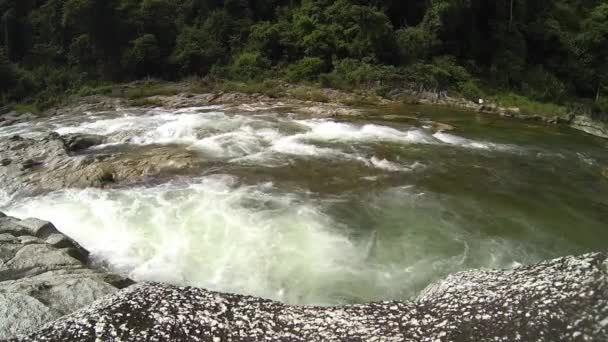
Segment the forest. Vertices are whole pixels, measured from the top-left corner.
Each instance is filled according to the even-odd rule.
[[[319,0],[0,0],[0,102],[5,103],[28,101],[43,109],[83,87],[148,78],[178,80],[190,77],[258,82],[268,79],[279,79],[294,83],[305,82],[342,89],[372,89],[381,94],[396,88],[426,89],[432,91],[447,90],[473,100],[495,94],[516,94],[535,101],[552,103],[588,110],[598,117],[606,116],[608,109],[608,3],[604,0]]]

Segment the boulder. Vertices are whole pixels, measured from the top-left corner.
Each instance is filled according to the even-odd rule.
[[[26,218],[28,219],[21,220],[17,222],[18,225],[25,228],[30,235],[41,238],[46,238],[53,234],[58,233],[57,229],[53,226],[53,224],[47,221],[42,220],[35,218]]]
[[[39,195],[46,192],[68,188],[103,187],[133,184],[159,177],[171,176],[178,172],[183,173],[199,174],[202,161],[197,153],[178,146],[136,146],[113,153],[77,154],[76,152],[105,141],[103,137],[92,135],[71,135],[61,136],[56,133],[51,133],[36,139],[19,137],[0,137],[0,160],[4,160],[0,169],[0,186],[9,195],[16,193],[23,196]]]
[[[19,333],[31,332],[35,328],[58,317],[58,314],[38,300],[30,296],[19,293],[4,293],[0,292],[0,318],[0,338],[13,336]]]
[[[8,338],[20,333],[28,333],[38,328],[45,323],[81,308],[104,296],[112,293],[133,283],[130,279],[101,270],[95,270],[88,267],[88,252],[74,241],[61,233],[49,222],[32,218],[22,220],[0,213],[0,339]]]
[[[576,115],[571,121],[570,125],[574,128],[585,132],[589,134],[605,138],[608,138],[608,123],[598,121],[591,118],[587,116],[581,115]]]
[[[90,147],[102,144],[105,142],[105,137],[99,135],[89,134],[68,134],[61,137],[65,144],[67,149],[72,152],[76,152],[90,148]]]
[[[367,341],[608,341],[608,256],[602,252],[574,257],[565,257],[507,271],[474,270],[455,274],[425,289],[417,299],[404,302],[384,302],[337,307],[292,306],[255,297],[215,292],[202,289],[154,283],[139,284],[98,300],[90,306],[48,324],[38,331],[29,335],[17,337],[11,341],[110,341]]]

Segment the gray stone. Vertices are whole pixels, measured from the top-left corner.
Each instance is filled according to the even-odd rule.
[[[45,241],[48,244],[56,248],[68,248],[81,247],[74,242],[76,241],[74,241],[63,234],[59,233],[54,233],[47,237]]]
[[[21,220],[1,214],[0,219],[0,339],[11,337],[18,333],[26,333],[32,331],[51,320],[72,312],[104,296],[112,293],[133,283],[130,279],[112,273],[90,269],[87,265],[88,252],[74,241],[57,231],[51,223],[36,219]]]
[[[16,237],[20,236],[31,235],[33,231],[28,227],[21,224],[21,221],[13,217],[4,216],[0,218],[0,233],[6,233]]]
[[[26,333],[31,331],[47,322],[57,318],[60,316],[42,303],[34,298],[30,296],[18,293],[0,293],[0,338],[7,338],[18,333]]]
[[[21,163],[21,169],[24,170],[32,168],[40,163],[31,159],[27,159]]]
[[[36,139],[18,137],[18,139],[0,137],[0,159],[11,159],[10,164],[0,168],[0,185],[8,195],[30,196],[67,188],[79,188],[117,186],[136,183],[156,177],[173,176],[177,171],[198,174],[203,161],[197,153],[175,146],[140,146],[131,151],[98,155],[77,155],[72,152],[103,141],[99,137],[81,135],[61,136],[56,133],[51,133]]]
[[[74,268],[82,266],[82,263],[65,252],[46,244],[29,244],[20,246],[12,258],[5,262],[0,268],[0,281],[16,279],[35,275],[55,269],[62,268]]]
[[[27,229],[31,235],[41,238],[46,238],[53,234],[59,233],[52,223],[42,220],[35,218],[28,218],[24,220],[21,220],[18,224],[23,227]]]
[[[0,282],[0,290],[9,293],[19,293],[26,294],[35,298],[54,311],[63,315],[71,313],[76,309],[81,308],[92,303],[97,299],[116,291],[116,287],[104,281],[103,275],[92,271],[86,272],[72,273],[52,271],[34,277],[26,278],[14,281]]]
[[[582,115],[578,115],[571,120],[571,127],[585,132],[589,134],[605,138],[608,138],[608,123],[606,123],[591,119],[590,117]]]
[[[80,151],[97,145],[103,144],[105,141],[105,137],[99,135],[89,134],[69,134],[61,137],[65,144],[68,150],[74,152]]]
[[[88,263],[89,252],[78,244],[77,242],[61,233],[55,233],[47,237],[45,241],[48,244],[56,248],[65,250],[69,255],[77,259],[83,263]]]
[[[548,341],[608,341],[608,275],[605,268],[607,256],[604,252],[574,257],[565,257],[507,271],[471,271],[455,274],[424,291],[418,299],[407,302],[384,302],[337,307],[291,306],[255,297],[215,292],[195,288],[153,283],[139,284],[103,298],[88,307],[50,323],[34,333],[16,338],[12,341],[287,341]]]

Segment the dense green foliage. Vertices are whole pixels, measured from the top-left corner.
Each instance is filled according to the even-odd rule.
[[[173,80],[194,75],[256,81],[268,78],[283,78],[293,82],[319,82],[323,85],[341,88],[360,87],[384,89],[399,87],[437,91],[449,89],[471,99],[488,95],[488,89],[525,94],[534,100],[554,103],[585,102],[600,112],[606,112],[608,103],[602,95],[608,92],[608,3],[604,0],[387,0],[0,0],[0,89],[3,101],[14,101],[34,93],[40,101],[50,100],[52,96],[86,84],[127,81],[148,76]]]

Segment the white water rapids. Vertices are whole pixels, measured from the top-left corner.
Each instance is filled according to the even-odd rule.
[[[422,190],[411,184],[410,174],[424,173],[428,166],[408,152],[425,146],[502,152],[516,150],[514,146],[467,139],[456,135],[414,127],[399,127],[378,123],[339,122],[327,119],[300,118],[270,113],[228,113],[217,106],[168,111],[157,109],[143,113],[128,111],[91,114],[83,121],[57,119],[43,124],[61,133],[88,133],[108,136],[108,144],[94,149],[155,144],[177,144],[219,164],[219,171],[209,176],[204,169],[199,177],[175,179],[167,183],[119,189],[68,189],[33,198],[21,199],[6,206],[8,213],[20,217],[37,217],[49,220],[113,268],[137,280],[160,281],[255,295],[298,304],[336,304],[385,299],[407,299],[433,280],[450,272],[473,267],[508,267],[538,259],[544,248],[520,240],[515,236],[485,233],[478,227],[493,220],[495,215],[474,207],[477,201],[469,197],[458,198]],[[240,178],[244,171],[263,175],[269,170],[295,165],[305,173],[312,162],[340,160],[364,173],[335,172],[331,177],[350,180],[354,185],[369,184],[370,190],[350,188],[319,194],[309,190],[300,180],[323,182],[310,174],[295,176],[289,187],[272,181],[254,182]],[[525,222],[526,240],[531,235],[540,240],[548,238],[531,224]],[[376,188],[373,182],[389,174],[400,179]],[[40,126],[26,126],[17,128],[31,133]],[[509,224],[518,225],[520,217],[514,214]],[[231,173],[234,165],[241,168],[238,174]],[[400,153],[381,152],[387,147]],[[16,134],[15,128],[3,134]]]

